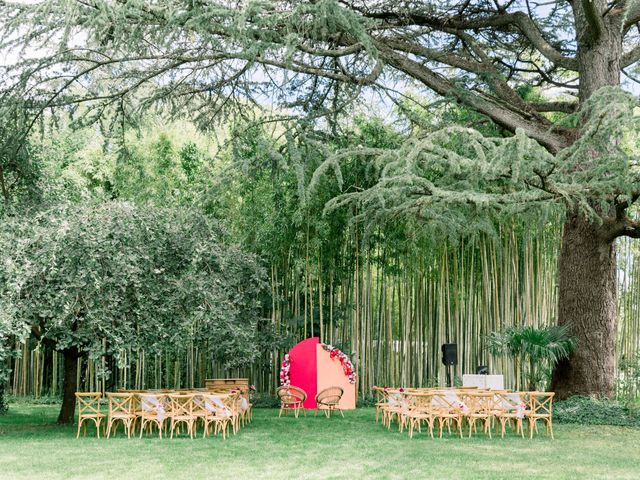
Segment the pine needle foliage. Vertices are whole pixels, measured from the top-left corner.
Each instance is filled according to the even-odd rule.
[[[488,137],[473,129],[453,126],[406,139],[398,149],[382,149],[360,148],[344,150],[332,155],[315,173],[310,186],[311,190],[317,185],[319,178],[331,170],[339,172],[341,162],[346,158],[359,155],[373,156],[380,171],[380,180],[369,189],[341,194],[327,203],[325,211],[329,212],[356,203],[362,208],[358,218],[376,222],[410,216],[423,220],[430,230],[444,238],[482,233],[495,235],[495,223],[516,216],[526,222],[533,216],[547,217],[562,208],[578,212],[596,222],[603,222],[599,212],[607,211],[614,195],[618,201],[633,203],[635,193],[640,187],[640,111],[637,98],[617,88],[606,87],[594,94],[575,118],[583,123],[583,135],[571,146],[554,155],[518,130],[510,137]],[[337,182],[343,183],[338,173]]]

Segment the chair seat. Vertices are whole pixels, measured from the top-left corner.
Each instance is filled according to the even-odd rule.
[[[172,418],[175,420],[193,420],[196,418],[192,415],[171,415],[171,419]]]
[[[411,411],[406,414],[406,415],[412,418],[421,419],[428,419],[432,417],[433,415],[427,412],[423,412]]]
[[[111,418],[121,418],[125,419],[134,418],[135,416],[136,415],[132,413],[116,412],[110,415]]]
[[[84,413],[80,415],[80,418],[101,418],[105,417],[105,414],[99,413],[88,413],[86,414]]]
[[[157,412],[153,412],[149,411],[150,412],[144,411],[138,415],[138,416],[145,419],[158,419],[159,416]],[[170,415],[165,415],[164,418],[166,418]]]
[[[384,409],[390,412],[396,412],[401,413],[403,410],[403,408],[399,406],[388,406]]]
[[[528,411],[517,412],[511,411],[501,411],[499,412],[495,412],[494,415],[498,417],[515,418],[522,418],[526,415],[528,415]]]

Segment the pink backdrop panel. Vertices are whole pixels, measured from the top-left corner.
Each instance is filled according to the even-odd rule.
[[[317,391],[319,392],[328,387],[341,387],[345,391],[339,404],[340,408],[346,410],[351,409],[355,409],[356,405],[356,397],[355,384],[350,384],[348,378],[344,373],[341,363],[337,358],[331,359],[329,352],[325,351],[319,343],[316,347],[317,355]]]
[[[317,383],[316,379],[317,365],[317,359],[316,348],[319,342],[319,337],[314,337],[302,341],[293,347],[289,352],[290,360],[291,364],[289,374],[291,385],[301,388],[306,392],[307,396],[304,406],[307,409],[315,409],[317,406],[315,399],[317,392]]]

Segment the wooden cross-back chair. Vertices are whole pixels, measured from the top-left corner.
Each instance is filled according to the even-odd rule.
[[[105,416],[100,410],[100,402],[103,395],[99,392],[77,392],[75,393],[78,410],[78,425],[76,438],[79,437],[81,427],[84,422],[84,434],[86,437],[87,426],[87,421],[92,421],[95,425],[98,439],[100,436],[100,426],[104,429],[104,425],[103,421]]]
[[[250,403],[249,394],[249,389],[242,388],[238,387],[239,398],[240,404],[240,416],[241,422],[243,426],[247,423],[251,423],[252,409],[253,405]]]
[[[293,410],[296,418],[298,418],[301,408],[306,417],[306,413],[303,408],[303,404],[307,397],[307,395],[305,391],[298,387],[292,386],[288,386],[282,386],[278,388],[277,393],[278,398],[280,399],[281,405],[279,416],[279,418],[284,411],[285,416],[289,410]]]
[[[239,390],[235,390],[226,398],[226,403],[231,411],[232,413],[232,423],[234,435],[239,430],[241,422],[244,405],[244,398],[242,394]]]
[[[532,439],[534,428],[537,434],[537,421],[540,420],[545,422],[546,432],[553,439],[552,411],[554,392],[528,392],[527,395],[529,399],[529,410],[526,414],[529,420],[529,429],[530,437]]]
[[[317,404],[315,415],[317,415],[318,411],[322,410],[329,419],[332,411],[338,410],[344,419],[343,411],[339,408],[339,403],[345,391],[340,387],[329,387],[324,389],[316,395],[315,399]]]
[[[172,438],[177,427],[185,423],[189,435],[193,440],[195,432],[195,425],[197,417],[195,414],[196,407],[193,393],[177,393],[175,394],[168,394],[168,397],[170,405],[170,438]]]
[[[108,415],[107,438],[110,438],[111,430],[113,427],[116,434],[118,422],[122,423],[129,439],[135,417],[135,413],[133,409],[133,398],[134,394],[130,393],[107,393],[108,401]]]
[[[442,438],[443,429],[446,424],[447,427],[450,434],[452,421],[457,428],[460,436],[462,439],[462,428],[463,412],[466,408],[464,404],[460,399],[455,391],[450,390],[446,391],[438,391],[434,392],[431,403],[432,410],[435,420],[438,420],[439,432],[439,437]]]
[[[434,412],[432,406],[433,394],[429,392],[411,392],[406,395],[408,412],[404,414],[409,428],[409,436],[411,439],[416,428],[421,433],[421,425],[424,421],[428,428],[432,439],[433,438]]]
[[[202,395],[202,397],[205,413],[203,418],[204,426],[204,430],[203,439],[210,434],[212,425],[214,428],[214,434],[216,435],[220,432],[222,432],[223,440],[226,439],[228,429],[228,425],[233,421],[233,414],[230,408],[226,405],[224,399],[229,395],[208,393]]]
[[[495,394],[491,392],[473,391],[463,393],[462,398],[467,410],[463,412],[468,421],[469,431],[469,437],[471,437],[472,433],[477,431],[477,423],[480,422],[483,426],[483,432],[491,438],[491,431],[493,416],[495,409]]]
[[[502,438],[504,439],[506,423],[510,422],[515,425],[516,435],[520,433],[523,439],[524,437],[523,420],[528,412],[526,404],[525,394],[521,392],[506,392],[498,394],[494,408],[494,417],[500,422]]]
[[[387,407],[388,401],[388,395],[385,389],[381,387],[375,386],[372,389],[376,396],[376,423],[378,423],[380,414],[381,412],[384,416],[384,409],[386,405]]]
[[[162,438],[162,433],[167,417],[167,412],[165,406],[165,394],[159,393],[142,393],[138,395],[138,402],[140,409],[139,413],[138,413],[140,421],[140,437],[141,439],[146,426],[150,433],[155,425],[157,428],[159,433],[159,437]]]
[[[395,416],[398,421],[400,431],[403,427],[402,416],[404,408],[405,398],[402,392],[403,389],[385,389],[386,402],[382,410],[383,415],[382,417],[383,423],[389,430]]]

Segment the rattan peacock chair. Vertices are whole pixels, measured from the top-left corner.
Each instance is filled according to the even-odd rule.
[[[303,403],[306,399],[307,395],[305,391],[298,387],[289,385],[285,385],[278,388],[277,395],[280,400],[281,404],[279,415],[279,418],[284,411],[285,416],[289,410],[293,410],[295,417],[297,418],[301,409],[306,417],[306,413],[303,407]]]
[[[323,410],[328,419],[332,411],[339,410],[343,418],[345,416],[339,406],[340,401],[344,392],[344,390],[340,387],[330,387],[323,390],[316,395],[315,399],[317,403],[317,408],[315,414],[316,416],[319,410]]]

